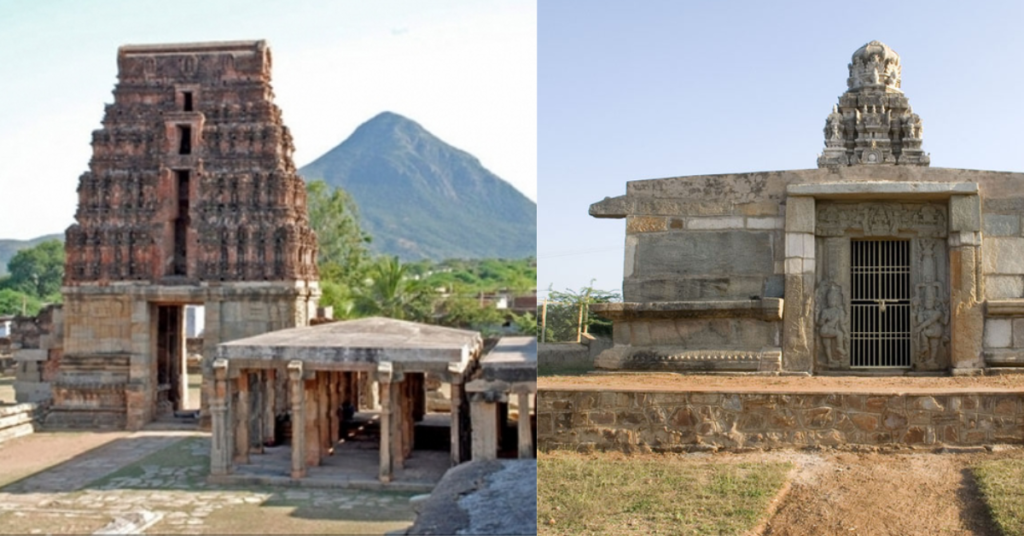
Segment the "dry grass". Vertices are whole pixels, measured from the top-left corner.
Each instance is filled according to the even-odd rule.
[[[741,534],[754,528],[768,514],[768,508],[783,486],[792,467],[791,463],[707,463],[707,459],[694,459],[676,455],[653,455],[628,457],[614,453],[586,455],[553,451],[538,458],[538,511],[539,533],[549,535],[590,534]]]
[[[1004,459],[981,463],[973,469],[981,493],[989,509],[993,520],[1004,535],[1011,536],[1024,535],[1024,459]]]

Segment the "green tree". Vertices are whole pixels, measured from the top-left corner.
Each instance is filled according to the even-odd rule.
[[[439,324],[450,327],[466,329],[484,329],[496,326],[501,326],[505,320],[504,314],[496,308],[493,304],[481,306],[478,299],[464,295],[454,294],[445,299],[440,305],[440,309],[443,313],[439,320]]]
[[[34,247],[18,251],[11,259],[8,264],[9,277],[5,278],[2,287],[24,293],[42,300],[59,300],[59,294],[64,274],[64,245],[58,240],[50,240],[39,244]]]
[[[370,259],[368,248],[371,238],[360,226],[358,208],[349,194],[340,188],[333,188],[322,180],[312,180],[307,183],[307,207],[311,226],[317,234],[319,251],[317,260],[322,280],[335,282],[345,286],[350,290],[360,285]]]
[[[30,316],[37,315],[43,304],[40,299],[34,296],[8,288],[0,289],[0,315],[17,315],[24,314]]]
[[[555,304],[549,303],[547,308],[545,338],[547,342],[566,341],[578,341],[581,333],[610,334],[612,325],[611,321],[590,314],[589,307],[596,303],[604,303],[617,301],[622,298],[618,292],[594,289],[592,279],[591,285],[576,291],[569,290],[561,291],[554,291],[549,287],[549,300]]]
[[[405,266],[395,256],[386,256],[379,259],[368,268],[366,285],[356,291],[355,301],[356,309],[364,315],[381,316],[398,319],[421,321],[430,321],[433,312],[434,292],[423,280],[408,278]]]

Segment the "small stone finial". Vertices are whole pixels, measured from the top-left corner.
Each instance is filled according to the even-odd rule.
[[[878,165],[883,164],[929,166],[930,158],[921,148],[922,129],[920,117],[912,112],[908,99],[901,90],[901,67],[899,55],[884,43],[871,41],[854,52],[849,67],[848,88],[827,118],[825,130],[825,149],[818,159],[818,168],[844,165]]]

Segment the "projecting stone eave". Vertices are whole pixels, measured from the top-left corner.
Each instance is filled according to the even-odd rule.
[[[266,40],[253,40],[216,41],[202,42],[180,43],[140,44],[129,44],[123,45],[118,48],[119,55],[145,54],[145,55],[213,52],[242,51],[256,52],[267,48]]]
[[[377,317],[281,330],[221,344],[217,348],[217,357],[230,360],[273,361],[285,362],[294,360],[325,365],[354,365],[370,369],[383,362],[399,364],[406,370],[416,370],[419,366],[426,370],[463,370],[470,360],[479,354],[482,348],[482,337],[476,332]]]

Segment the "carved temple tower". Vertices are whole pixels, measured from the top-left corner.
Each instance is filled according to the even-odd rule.
[[[137,428],[164,411],[185,409],[187,394],[183,305],[205,305],[204,357],[220,342],[306,324],[317,303],[316,236],[309,226],[304,185],[292,162],[293,140],[274,102],[270,82],[271,54],[264,41],[185,44],[124,46],[118,52],[118,77],[113,103],[106,106],[102,129],[92,132],[93,155],[87,172],[80,177],[77,222],[66,231],[65,346],[48,423],[63,425],[107,425]],[[204,358],[203,411],[209,385],[208,359]]]

